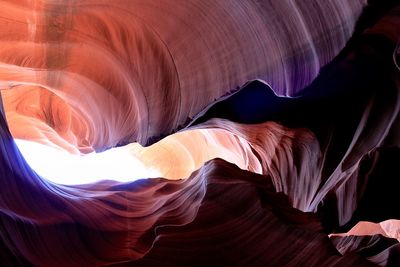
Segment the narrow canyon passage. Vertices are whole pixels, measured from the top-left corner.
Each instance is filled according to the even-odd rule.
[[[0,0],[0,138],[0,266],[327,266],[400,266],[400,211],[398,201],[400,149],[399,115],[400,105],[400,7],[396,1],[352,0],[318,1],[299,1],[115,0],[54,1],[44,0]]]

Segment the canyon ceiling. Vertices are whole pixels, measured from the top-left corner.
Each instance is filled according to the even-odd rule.
[[[400,266],[400,168],[400,4],[391,0],[220,0],[0,0],[0,266],[9,266],[360,266]]]

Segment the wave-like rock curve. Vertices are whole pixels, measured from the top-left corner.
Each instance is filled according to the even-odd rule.
[[[398,132],[400,102],[399,93],[400,75],[396,66],[395,48],[400,36],[399,7],[388,1],[363,30],[360,24],[344,50],[328,64],[344,46],[364,5],[364,1],[248,1],[121,1],[22,1],[3,1],[0,13],[0,81],[3,106],[0,115],[0,262],[6,266],[100,266],[105,265],[138,266],[394,266],[399,263],[398,241],[382,235],[378,227],[371,230],[352,228],[360,221],[379,222],[400,218],[397,203],[399,144]],[[109,180],[74,186],[55,184],[37,175],[27,163],[14,142],[14,138],[28,139],[77,155],[98,151],[135,141],[152,146],[131,148],[131,152],[149,165],[157,166],[173,180],[163,178],[145,179],[124,183]],[[193,143],[204,144],[203,150],[194,148]],[[161,162],[176,150],[176,156]]]

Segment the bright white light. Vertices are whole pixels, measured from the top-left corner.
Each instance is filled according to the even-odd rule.
[[[15,141],[20,151],[32,169],[38,174],[45,179],[56,183],[68,185],[74,185],[91,183],[103,180],[113,180],[123,182],[128,182],[143,178],[149,178],[162,177],[157,170],[148,168],[138,159],[124,147],[113,148],[100,153],[92,153],[85,155],[73,155],[63,151],[39,143],[16,139]]]

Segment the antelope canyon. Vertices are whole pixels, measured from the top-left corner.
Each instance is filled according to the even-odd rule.
[[[350,266],[400,266],[400,212],[398,191],[400,187],[400,47],[400,5],[397,0],[112,0],[0,0],[0,266],[164,266],[168,267],[251,266],[293,267]]]

